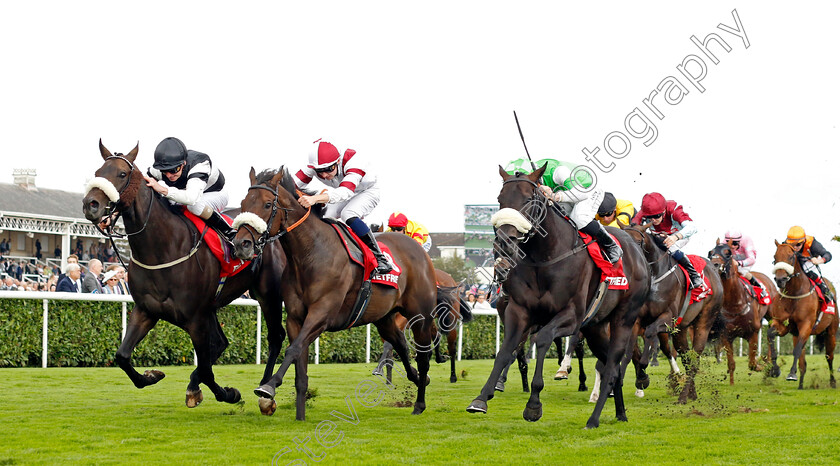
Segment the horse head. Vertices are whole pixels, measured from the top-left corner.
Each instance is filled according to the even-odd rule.
[[[774,240],[777,249],[774,255],[773,267],[774,279],[779,289],[784,290],[789,281],[800,274],[796,269],[799,267],[795,252],[789,244],[785,243],[780,243]]]
[[[139,150],[139,143],[129,153],[124,155],[120,153],[112,154],[102,143],[100,138],[99,147],[104,163],[95,173],[95,177],[87,184],[83,201],[83,211],[86,218],[94,224],[98,224],[106,218],[116,212],[121,212],[133,203],[142,184],[143,178],[142,174],[134,163]]]
[[[621,229],[627,233],[628,233],[635,243],[639,245],[648,261],[653,261],[657,259],[656,252],[659,248],[657,246],[653,235],[647,233],[648,228],[653,225],[653,221],[640,225],[634,224],[627,226],[622,226]]]
[[[527,242],[533,235],[546,214],[547,200],[540,189],[538,183],[546,169],[546,165],[527,175],[518,173],[510,175],[499,165],[499,172],[503,180],[503,185],[498,198],[500,210],[490,218],[496,233],[494,248],[498,256],[497,261],[507,261],[511,267],[516,262],[515,256],[524,257],[523,253],[519,250],[519,246]]]
[[[287,232],[289,228],[287,224],[290,213],[300,210],[305,210],[296,202],[295,185],[287,170],[283,166],[278,170],[265,170],[257,175],[253,166],[249,174],[251,185],[248,189],[246,197],[241,201],[240,214],[235,218],[232,226],[239,231],[233,241],[235,257],[245,260],[251,259],[261,253],[263,247],[268,241],[278,238]]]
[[[708,257],[713,267],[718,271],[722,278],[728,278],[732,267],[733,257],[731,249],[727,243],[720,243],[720,239],[716,239],[716,247],[708,253]]]

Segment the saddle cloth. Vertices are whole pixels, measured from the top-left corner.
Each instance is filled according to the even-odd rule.
[[[339,237],[344,245],[350,259],[357,264],[363,267],[365,276],[369,277],[377,265],[377,261],[373,253],[345,223],[331,221],[329,222],[336,231]],[[371,282],[382,285],[390,286],[394,288],[398,288],[398,280],[401,273],[401,269],[391,254],[389,249],[384,243],[377,242],[383,254],[387,255],[394,265],[394,269],[386,274],[375,275],[371,277]]]
[[[233,257],[231,253],[231,247],[229,243],[221,240],[218,234],[214,229],[207,227],[207,231],[204,235],[203,239],[214,255],[219,261],[221,265],[220,278],[236,275],[238,273],[247,268],[251,261],[245,261]],[[206,224],[204,220],[190,212],[185,208],[183,211],[185,216],[194,223],[200,232],[204,231]],[[222,216],[230,226],[232,219],[222,213]]]
[[[704,273],[704,269],[706,262],[704,258],[696,255],[687,255],[687,256],[696,270],[700,273],[704,283],[702,287],[698,287],[691,290],[691,295],[689,305],[696,303],[713,294],[709,279]],[[686,278],[687,288],[690,284],[690,278],[687,271],[681,265],[680,268],[683,272]]]
[[[744,277],[740,276],[742,283],[752,298],[757,300],[761,305],[769,305],[772,301],[769,295],[765,297],[761,297],[762,289],[753,285]]]
[[[601,271],[601,282],[607,281],[609,283],[608,290],[625,290],[629,289],[629,283],[623,270],[623,259],[620,259],[615,265],[605,259],[600,246],[596,241],[592,241],[592,237],[580,231],[578,232],[584,243],[589,243],[587,249],[589,253],[596,265]],[[614,241],[620,246],[617,240],[613,237]]]
[[[834,302],[829,302],[823,294],[822,291],[815,281],[809,277],[809,279],[814,287],[819,298],[820,306],[819,311],[823,313],[828,314],[834,315],[836,312],[836,306]]]

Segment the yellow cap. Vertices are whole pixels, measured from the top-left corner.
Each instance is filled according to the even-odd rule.
[[[789,229],[785,243],[794,244],[798,244],[806,240],[806,235],[804,229],[800,226],[794,226]]]

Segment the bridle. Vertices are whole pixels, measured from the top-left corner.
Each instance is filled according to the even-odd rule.
[[[722,273],[722,277],[728,278],[731,271],[731,265],[732,257],[731,252],[728,256],[720,253],[716,252],[717,248],[709,252],[708,257],[710,261],[716,258],[721,259],[723,267],[717,270]]]
[[[806,293],[798,295],[789,295],[785,293],[786,288],[792,281],[795,278],[801,274],[801,272],[788,273],[784,267],[777,267],[777,264],[781,263],[792,267],[795,271],[797,262],[796,253],[792,256],[794,264],[790,264],[787,260],[779,261],[774,259],[773,264],[774,266],[773,271],[783,270],[786,274],[784,278],[785,282],[783,286],[780,287],[779,292],[781,297],[794,300],[802,299],[810,295],[815,292],[814,287],[809,283],[809,291]]]
[[[263,184],[249,186],[248,191],[260,189],[270,191],[274,196],[271,206],[271,212],[266,223],[266,229],[258,236],[254,227],[247,223],[243,223],[254,244],[255,256],[261,256],[264,246],[282,237],[293,230],[303,222],[309,215],[311,211],[311,207],[307,208],[306,214],[300,219],[288,227],[284,226],[289,219],[289,214],[294,209],[283,207],[279,202],[279,194],[280,184],[275,189]],[[282,210],[284,213],[283,220],[276,234],[271,234],[271,229],[278,210]]]

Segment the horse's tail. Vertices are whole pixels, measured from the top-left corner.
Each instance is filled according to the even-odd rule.
[[[713,341],[720,340],[724,333],[725,329],[725,324],[724,317],[720,314],[718,314],[714,321],[708,337],[708,341]]]
[[[442,286],[438,286],[437,291],[437,305],[444,303],[451,309],[455,309],[456,300],[459,305],[459,310],[463,324],[471,321],[473,317],[468,304],[459,295],[457,286],[450,287]]]
[[[815,336],[815,344],[818,351],[824,351],[828,332],[827,329],[822,332],[816,335]]]

